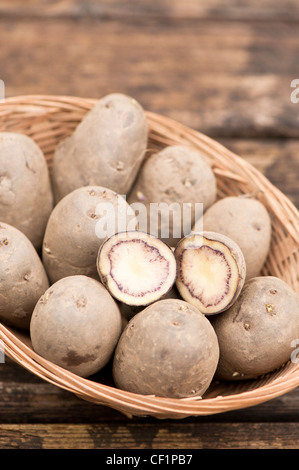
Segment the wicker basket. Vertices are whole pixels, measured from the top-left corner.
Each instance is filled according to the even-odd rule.
[[[29,337],[5,326],[0,323],[0,337],[4,346],[5,354],[30,371],[46,381],[71,392],[85,400],[110,407],[123,413],[128,416],[153,416],[159,418],[182,418],[192,416],[209,415],[252,406],[269,400],[286,393],[299,385],[299,364],[290,361],[278,370],[256,380],[229,383],[221,382],[214,382],[202,398],[172,399],[129,393],[115,388],[108,372],[84,379],[57,366],[41,357],[32,350]],[[149,141],[150,148],[160,148],[171,143],[184,143],[191,144],[201,151],[212,165],[217,179],[219,197],[249,193],[254,193],[265,205],[271,214],[273,231],[271,250],[263,270],[263,274],[270,274],[284,279],[299,295],[299,277],[298,272],[299,250],[299,213],[292,203],[258,171],[248,163],[210,138],[177,122],[163,116],[147,112],[150,131]],[[95,104],[96,100],[62,96],[26,96],[10,98],[0,105],[0,130],[22,132],[32,137],[42,149],[50,169],[53,152],[58,142],[70,134],[85,114]]]

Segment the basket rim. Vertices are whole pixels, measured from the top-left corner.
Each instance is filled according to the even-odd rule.
[[[12,359],[31,372],[50,383],[74,393],[84,399],[116,409],[128,416],[154,416],[158,418],[178,418],[214,414],[248,407],[264,402],[281,395],[299,386],[299,364],[293,365],[287,372],[256,388],[228,395],[219,395],[213,398],[192,398],[174,399],[136,394],[80,377],[48,361],[37,354],[27,345],[8,327],[0,323],[0,338],[3,342],[5,353]],[[226,174],[240,182],[245,181],[249,174],[253,175],[261,188],[269,188],[279,202],[276,214],[279,220],[287,221],[285,228],[298,247],[297,252],[299,257],[299,212],[293,203],[260,172],[249,163],[212,138],[173,119],[150,111],[144,111],[149,121],[152,134],[163,140],[163,133],[166,129],[170,130],[169,135],[175,130],[175,137],[181,139],[184,143],[187,135],[191,145],[199,140],[208,157],[217,158],[222,154],[232,164],[232,171],[226,170]],[[62,108],[70,112],[80,109],[84,112],[89,110],[96,103],[98,99],[59,95],[23,95],[5,98],[4,103],[0,103],[0,118],[12,112],[14,108],[18,108],[19,113],[35,111],[37,116],[42,112],[48,116]],[[242,170],[237,175],[233,171],[233,167],[237,162]]]

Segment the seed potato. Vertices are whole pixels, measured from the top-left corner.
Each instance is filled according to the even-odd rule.
[[[218,338],[220,351],[220,358],[216,374],[216,378],[228,380],[238,380],[256,378],[278,368],[290,359],[293,350],[292,341],[299,338],[299,300],[297,295],[284,281],[273,276],[261,276],[247,280],[239,297],[232,307],[223,313],[211,318],[211,322]]]
[[[134,220],[134,216],[125,200],[113,191],[107,188],[95,186],[88,186],[74,190],[57,203],[49,218],[43,242],[43,262],[51,282],[52,283],[66,276],[82,274],[98,279],[96,262],[98,251],[105,237],[105,227],[113,232],[118,230],[118,223],[124,223],[125,227]],[[104,221],[101,234],[97,228],[102,219]],[[124,218],[117,219],[118,209]],[[109,211],[111,206],[111,216]]]
[[[95,280],[86,276],[78,275],[63,278],[52,285],[38,301],[33,313],[30,325],[30,335],[33,348],[38,354],[56,364],[82,377],[87,377],[101,370],[110,360],[122,329],[122,321],[120,312],[116,303],[102,284]]]
[[[37,250],[41,249],[44,233],[49,215],[53,207],[53,197],[47,165],[43,153],[37,144],[29,137],[22,134],[11,132],[0,132],[0,220],[15,227],[24,233],[29,239]]]
[[[56,202],[70,192],[82,186],[94,185],[107,187],[122,195],[126,195],[131,187],[144,157],[147,146],[148,130],[147,120],[143,109],[137,101],[129,96],[119,93],[112,93],[99,100],[95,105],[85,116],[75,130],[73,134],[58,145],[54,156],[52,174],[53,189]]]
[[[203,203],[203,212],[215,202],[217,189],[216,180],[212,168],[197,150],[183,145],[173,145],[153,154],[145,160],[139,172],[133,187],[128,197],[129,204],[136,203],[141,203],[145,205],[147,212],[141,211],[138,215],[141,228],[161,238],[171,246],[175,246],[179,240],[188,233],[188,226],[190,231],[197,218],[201,216],[201,212],[197,213],[195,203]],[[154,203],[159,205],[159,213],[153,211],[153,206],[149,206]],[[157,215],[159,223],[157,231],[155,222]],[[169,205],[171,210],[169,219]]]
[[[20,231],[14,227],[4,223],[0,222],[0,321],[10,326],[26,330],[29,330],[30,319],[36,303],[49,286],[47,275],[40,259],[34,247],[28,238]]]
[[[219,357],[219,351],[217,337],[208,319],[195,307],[182,300],[172,299],[164,299],[156,302],[137,314],[129,321],[120,338],[116,348],[113,360],[113,377],[117,387],[134,393],[174,398],[200,396],[208,389],[216,369]]]
[[[260,274],[269,252],[271,239],[271,222],[269,214],[264,205],[258,200],[252,197],[242,196],[232,196],[220,199],[209,208],[203,215],[203,230],[221,233],[231,238],[238,244],[242,251],[245,259],[247,268],[246,279],[258,276]],[[196,223],[194,229],[196,232]]]

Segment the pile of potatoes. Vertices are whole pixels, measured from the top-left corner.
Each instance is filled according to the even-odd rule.
[[[12,132],[0,132],[0,321],[11,327],[27,331],[34,350],[43,357],[79,376],[90,377],[109,365],[115,386],[129,392],[173,398],[202,397],[214,380],[241,380],[254,379],[275,370],[291,359],[293,340],[299,338],[299,300],[297,295],[282,279],[261,274],[271,246],[271,217],[261,201],[248,194],[217,199],[217,181],[211,164],[196,149],[185,145],[171,145],[148,153],[148,123],[142,106],[133,98],[118,92],[101,98],[81,121],[71,136],[57,146],[50,175],[42,151],[30,137]],[[139,228],[152,225],[150,205],[160,203],[180,209],[190,206],[191,230],[185,234],[182,221],[173,211],[169,233],[165,236],[162,216],[158,221],[158,233]],[[194,208],[196,203],[202,203],[203,211],[199,217]],[[146,212],[135,210],[141,202]],[[108,206],[116,209],[107,218]]]

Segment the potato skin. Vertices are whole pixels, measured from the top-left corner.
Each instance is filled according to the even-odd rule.
[[[199,152],[193,148],[182,145],[171,145],[147,158],[142,165],[132,189],[128,197],[129,204],[138,202],[146,205],[147,209],[147,219],[140,219],[142,223],[147,223],[147,230],[151,229],[150,222],[150,203],[165,203],[169,205],[173,203],[178,203],[182,214],[183,204],[191,204],[191,213],[190,230],[195,222],[195,203],[202,203],[204,211],[215,202],[217,190],[216,179],[212,169]],[[159,233],[153,233],[166,242],[171,246],[176,246],[177,242],[185,235],[182,223],[178,227],[181,233],[181,237],[176,237],[173,231],[172,221],[169,224],[169,236],[161,236],[163,225],[159,224]]]
[[[48,218],[53,207],[53,197],[47,165],[43,153],[37,144],[29,137],[22,134],[10,132],[2,132],[0,135],[0,220],[15,227],[24,233],[29,239],[38,251],[41,247],[43,238]]]
[[[150,394],[163,397],[178,398],[200,396],[206,391],[211,382],[218,363],[219,351],[217,337],[207,318],[197,309],[183,300],[171,299],[164,299],[156,302],[137,314],[129,321],[120,338],[114,354],[113,365],[113,377],[117,387],[131,392],[145,395]]]
[[[216,374],[217,379],[232,380],[238,380],[256,378],[278,368],[290,359],[293,348],[291,344],[292,340],[299,338],[299,300],[297,294],[283,281],[273,276],[260,276],[251,279],[246,282],[238,299],[231,308],[217,316],[211,318],[211,323],[218,337],[220,352],[220,358]]]
[[[233,239],[240,247],[243,253],[246,263],[247,270],[246,275],[246,280],[260,275],[263,266],[266,260],[269,251],[271,239],[271,222],[269,214],[264,205],[258,200],[252,197],[236,196],[231,196],[219,200],[210,207],[205,213],[203,217],[203,227],[205,231],[212,231],[221,233]]]
[[[97,372],[107,364],[112,355],[122,329],[122,321],[120,312],[116,303],[101,283],[86,276],[77,275],[64,278],[52,285],[39,300],[33,312],[30,327],[30,335],[33,348],[38,354],[56,364],[82,377],[87,377]]]
[[[0,321],[13,327],[28,330],[32,313],[36,303],[49,286],[47,275],[40,259],[35,249],[29,239],[20,231],[14,227],[0,222]]]
[[[96,232],[96,227],[101,217],[97,212],[98,205],[102,203],[109,203],[116,207],[119,202],[123,202],[125,208],[129,207],[123,199],[113,191],[107,188],[95,186],[89,186],[78,188],[67,195],[55,206],[49,218],[44,237],[42,255],[44,264],[49,278],[52,284],[63,277],[82,274],[98,279],[96,261],[99,248],[103,242],[103,238],[99,238]]]
[[[122,195],[128,193],[142,162],[147,147],[148,127],[147,120],[142,106],[134,99],[129,96],[119,93],[112,93],[100,99],[91,110],[87,113],[71,136],[58,145],[54,157],[52,172],[52,179],[55,201],[56,203],[64,196],[78,187],[93,185],[108,187]]]

